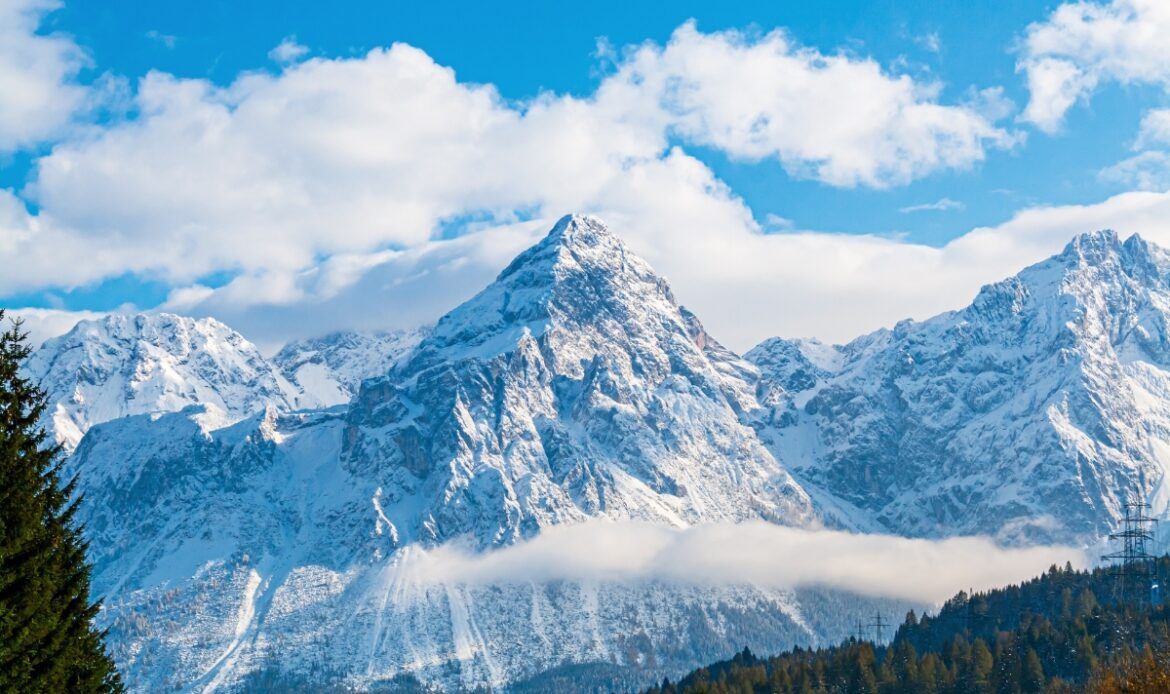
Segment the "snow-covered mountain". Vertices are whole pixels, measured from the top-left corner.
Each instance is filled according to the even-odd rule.
[[[596,219],[568,216],[540,243],[519,256],[487,289],[442,318],[413,354],[380,380],[366,382],[350,407],[343,455],[347,469],[378,482],[388,521],[404,543],[417,539],[434,543],[469,533],[483,546],[505,543],[537,533],[542,526],[600,515],[661,521],[677,525],[700,521],[760,518],[795,525],[813,521],[809,499],[741,421],[738,413],[748,409],[751,389],[739,370],[751,367],[706,336],[696,318],[678,306],[665,282]]]
[[[1134,237],[1123,243],[1109,231],[1077,237],[1063,253],[984,289],[969,308],[831,346],[812,341],[767,340],[742,359],[707,334],[697,317],[676,303],[667,284],[594,218],[567,217],[485,289],[425,331],[371,336],[340,334],[290,345],[269,363],[228,329],[195,347],[160,328],[90,328],[38,355],[35,366],[70,419],[91,428],[67,464],[82,479],[96,590],[118,663],[135,691],[229,689],[259,672],[274,671],[315,683],[343,680],[358,688],[408,675],[444,687],[496,687],[569,666],[661,677],[749,646],[767,651],[844,636],[850,611],[828,607],[822,595],[731,586],[509,581],[495,585],[421,581],[405,567],[443,542],[480,550],[509,545],[555,525],[594,519],[638,519],[677,526],[747,518],[800,526],[830,525],[927,537],[989,532],[1011,541],[1092,540],[1110,529],[1124,497],[1143,494],[1165,516],[1170,458],[1170,255]]]
[[[294,341],[287,344],[272,358],[272,362],[301,393],[301,404],[305,407],[326,407],[349,402],[357,392],[363,380],[385,374],[400,360],[415,348],[428,333],[430,329],[418,328],[410,330],[367,332],[341,331],[319,337]]]
[[[93,427],[70,460],[70,471],[81,471],[87,502],[80,514],[91,540],[95,591],[105,599],[104,616],[121,670],[136,691],[183,688],[193,692],[233,684],[257,669],[276,668],[310,679],[344,678],[360,686],[406,674],[447,687],[500,686],[567,663],[594,663],[659,676],[749,644],[766,650],[811,641],[849,629],[844,619],[805,617],[808,603],[791,592],[734,587],[509,582],[490,586],[418,583],[402,568],[411,556],[441,542],[461,539],[477,547],[507,545],[552,525],[594,518],[643,519],[675,525],[750,518],[801,526],[817,523],[810,499],[740,418],[754,411],[754,368],[707,336],[696,318],[677,305],[666,283],[593,218],[566,217],[543,241],[517,258],[491,286],[440,320],[432,332],[384,377],[365,380],[350,407],[283,414],[273,407],[237,422],[209,404],[165,415],[126,417]]]
[[[759,398],[768,408],[756,415],[756,425],[769,448],[791,466],[827,515],[846,524],[872,522],[876,528],[920,537],[989,532],[1011,541],[1090,540],[1112,530],[1126,498],[1149,499],[1158,515],[1166,515],[1170,494],[1170,336],[1170,255],[1134,235],[1123,243],[1114,232],[1106,231],[1077,236],[1060,254],[982,290],[971,306],[921,322],[907,321],[836,348],[771,339],[745,355],[760,368]]]
[[[29,359],[25,371],[45,389],[48,397],[47,426],[66,450],[72,450],[92,425],[131,415],[176,411],[193,404],[209,404],[236,420],[272,405],[288,409],[296,400],[298,392],[243,336],[214,319],[195,319],[160,313],[131,315],[109,315],[96,320],[82,320],[66,334],[47,340]]]

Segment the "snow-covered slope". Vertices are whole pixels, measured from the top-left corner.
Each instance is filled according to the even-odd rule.
[[[909,535],[933,536],[989,532],[1014,541],[1092,539],[1113,528],[1126,497],[1150,499],[1159,515],[1166,515],[1170,494],[1170,342],[1170,255],[1135,236],[1123,243],[1109,231],[1077,236],[1062,253],[982,290],[970,307],[922,322],[907,321],[835,349],[769,340],[746,355],[760,367],[759,397],[769,407],[756,415],[756,424],[771,450],[791,465],[827,515],[848,524],[870,519],[879,527]]]
[[[133,689],[198,691],[232,685],[257,669],[274,668],[319,681],[341,676],[360,686],[406,673],[446,687],[505,684],[566,663],[605,663],[659,676],[748,645],[765,649],[815,641],[830,628],[805,618],[801,601],[791,593],[740,587],[682,588],[677,586],[516,582],[490,586],[418,584],[403,576],[403,562],[430,545],[460,539],[480,548],[509,544],[552,525],[595,517],[644,519],[676,525],[750,517],[801,526],[817,523],[809,498],[740,418],[759,409],[753,395],[755,368],[708,337],[696,318],[676,304],[666,283],[595,219],[569,216],[501,273],[496,282],[440,320],[432,332],[384,377],[365,380],[350,407],[284,414],[272,407],[239,422],[211,404],[162,415],[127,417],[93,427],[68,463],[82,475],[86,503],[80,514],[92,542],[95,591],[106,599],[101,622],[110,627],[116,656]]]
[[[419,328],[411,330],[369,332],[341,331],[315,338],[294,341],[286,345],[271,359],[282,374],[300,390],[302,407],[326,407],[349,402],[365,379],[384,375],[396,363],[415,348],[430,330]]]
[[[47,340],[30,358],[25,370],[41,384],[48,396],[47,425],[66,450],[72,450],[92,425],[130,415],[177,411],[192,404],[209,404],[224,412],[226,416],[236,420],[269,406],[290,407],[297,397],[296,390],[262,357],[257,348],[232,329],[213,319],[194,319],[161,313],[132,315],[111,315],[81,322],[64,335]]]

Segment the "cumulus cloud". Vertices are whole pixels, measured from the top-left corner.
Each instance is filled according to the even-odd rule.
[[[1170,146],[1170,109],[1152,109],[1144,114],[1139,129],[1139,133],[1133,148],[1139,150],[1155,146]]]
[[[1017,69],[1025,73],[1031,97],[1022,117],[1044,131],[1053,132],[1059,129],[1068,110],[1079,101],[1086,100],[1099,85],[1106,82],[1155,85],[1165,88],[1170,87],[1170,43],[1165,38],[1170,35],[1170,5],[1160,0],[1113,0],[1107,3],[1091,2],[1072,2],[1059,5],[1046,20],[1028,26]]]
[[[838,185],[890,186],[941,168],[967,167],[1012,137],[992,123],[1006,112],[998,93],[984,91],[975,104],[943,105],[935,86],[890,73],[871,60],[803,48],[783,34],[703,33],[687,23],[665,44],[628,48],[588,98],[543,94],[522,104],[503,101],[492,86],[466,83],[418,49],[401,44],[356,58],[294,61],[278,74],[248,73],[226,86],[154,72],[142,79],[134,95],[135,116],[67,138],[39,160],[26,192],[38,211],[10,191],[0,191],[0,257],[7,260],[0,293],[79,285],[129,273],[172,284],[168,309],[220,317],[263,344],[274,344],[293,335],[343,327],[403,327],[432,320],[488,282],[507,261],[566,212],[597,213],[671,281],[680,299],[706,320],[713,334],[742,350],[773,334],[843,340],[909,316],[923,318],[970,301],[981,284],[1001,278],[1057,250],[1074,234],[1107,225],[1166,243],[1166,195],[1120,196],[1092,206],[1028,209],[998,228],[976,230],[940,248],[875,236],[849,236],[799,230],[777,218],[758,224],[747,205],[685,148],[702,144],[748,160],[775,158],[793,173]]]
[[[602,85],[597,98],[600,103],[641,104],[640,116],[646,120],[665,119],[672,130],[689,141],[718,148],[735,157],[751,161],[776,157],[790,174],[839,186],[861,185],[882,188],[905,183],[940,169],[965,168],[983,159],[987,147],[1009,147],[1015,137],[994,125],[981,110],[969,105],[945,105],[938,103],[939,85],[888,73],[876,61],[839,54],[827,54],[797,45],[782,30],[755,38],[734,30],[704,35],[690,22],[677,29],[665,47],[647,43],[629,54],[616,73]]]
[[[1001,548],[987,538],[967,537],[933,540],[795,529],[758,522],[706,525],[680,529],[643,523],[601,520],[547,529],[533,540],[479,555],[452,543],[430,550],[411,548],[392,569],[391,580],[447,584],[493,584],[536,581],[632,582],[648,581],[704,585],[751,585],[773,588],[829,587],[868,596],[938,604],[963,588],[981,590],[1017,582],[1039,574],[1053,564],[1087,565],[1084,551],[1068,547]]]
[[[1142,152],[1106,168],[1100,171],[1099,175],[1102,180],[1145,191],[1165,191],[1170,189],[1170,152],[1151,150]]]
[[[61,6],[54,0],[0,0],[0,95],[0,154],[39,143],[60,134],[87,98],[86,90],[73,82],[74,78],[86,63],[86,55],[70,38],[59,35],[38,33],[38,28],[45,15]]]

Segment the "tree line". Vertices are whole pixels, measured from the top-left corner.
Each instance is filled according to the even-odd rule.
[[[932,616],[907,615],[888,645],[851,638],[836,647],[794,650],[771,658],[761,658],[745,649],[731,659],[699,669],[672,683],[668,679],[644,694],[1060,694],[1170,693],[1170,608],[1148,593],[1151,580],[1122,583],[1112,568],[1083,571],[1054,566],[1039,577],[1025,583],[971,595],[961,591]],[[1151,576],[1170,576],[1170,556],[1153,562]]]

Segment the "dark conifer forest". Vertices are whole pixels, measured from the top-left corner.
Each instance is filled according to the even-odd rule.
[[[99,608],[89,596],[89,569],[85,558],[86,545],[73,519],[80,499],[74,494],[74,482],[60,479],[60,450],[48,442],[47,436],[37,423],[45,407],[44,395],[37,385],[22,377],[18,369],[31,352],[18,323],[9,323],[0,334],[0,481],[0,619],[0,692],[26,694],[117,692],[123,688],[93,622]]]
[[[759,657],[746,649],[732,658],[694,671],[676,682],[665,681],[644,694],[958,694],[1119,693],[1148,694],[1170,692],[1170,609],[1149,587],[1157,580],[1123,581],[1111,567],[1087,572],[1054,566],[1040,577],[1022,584],[971,595],[959,592],[933,616],[907,615],[888,645],[853,638],[835,647],[813,650],[799,649],[773,657]],[[1153,576],[1170,576],[1170,556],[1155,561]]]

